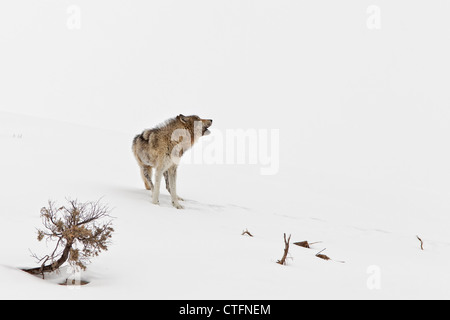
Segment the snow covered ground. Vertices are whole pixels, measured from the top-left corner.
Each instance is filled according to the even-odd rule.
[[[163,191],[160,207],[152,205],[150,195],[144,188],[130,150],[131,135],[1,112],[0,142],[2,146],[1,186],[2,200],[0,204],[1,217],[0,298],[68,298],[231,299],[381,298],[448,298],[450,241],[446,227],[450,221],[446,197],[441,193],[392,184],[376,179],[364,181],[352,178],[284,173],[268,178],[244,167],[181,165],[179,176],[179,193],[186,198],[184,211],[172,208],[168,194]],[[44,253],[49,250],[44,243],[37,242],[35,228],[40,227],[39,209],[50,199],[63,203],[66,196],[86,201],[101,198],[113,208],[115,232],[111,249],[94,260],[81,277],[91,283],[77,289],[55,285],[56,281],[42,281],[17,269],[36,266],[28,250]],[[287,267],[276,264],[284,252],[283,233],[292,234],[292,241],[322,241],[309,250],[292,245]],[[333,261],[326,261],[316,258],[315,254],[324,248]],[[416,233],[425,241],[425,251],[421,251]],[[245,228],[254,234],[253,238],[240,235]],[[64,280],[67,276],[63,271],[57,281]]]
[[[0,3],[0,88],[0,220],[0,298],[115,299],[352,299],[448,299],[450,282],[450,174],[448,142],[450,136],[448,36],[450,4],[431,0],[425,8],[419,1],[326,1],[319,4],[311,1],[230,0],[160,1],[21,1]],[[36,266],[29,252],[45,253],[49,248],[36,240],[36,229],[41,226],[39,211],[51,199],[63,205],[66,197],[87,201],[101,199],[113,209],[115,231],[109,251],[95,258],[81,277],[91,283],[81,287],[57,286],[66,274],[44,281],[23,272],[19,268]],[[145,190],[130,149],[135,134],[181,112],[214,119],[211,136],[202,139],[181,164],[178,176],[178,193],[185,199],[184,210],[173,209],[167,192],[162,189],[161,206],[152,205],[149,191]],[[257,136],[269,152],[255,163],[213,163],[189,161],[196,150],[224,142],[227,130],[279,133],[274,145]],[[277,264],[284,251],[283,233],[292,234],[292,241],[320,241],[309,250],[292,245],[286,267]],[[366,22],[374,10],[366,10],[375,3],[381,10],[381,29],[368,29]],[[269,159],[276,169],[271,176],[260,173],[267,163]],[[324,249],[332,261],[323,261],[314,255]],[[425,251],[421,251],[417,235],[424,239]],[[80,29],[72,24],[80,12]],[[246,228],[254,237],[241,236]]]

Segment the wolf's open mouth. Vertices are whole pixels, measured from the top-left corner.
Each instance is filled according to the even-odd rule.
[[[203,136],[205,136],[211,134],[211,132],[208,128],[210,127],[204,127],[203,130]]]
[[[212,123],[212,120],[211,123],[207,124],[203,126],[203,136],[209,135],[211,133],[209,129],[211,127]]]

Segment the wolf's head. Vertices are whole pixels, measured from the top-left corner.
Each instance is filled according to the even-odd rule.
[[[179,121],[187,128],[192,132],[197,132],[197,131],[201,132],[201,136],[205,136],[210,134],[209,128],[211,127],[213,120],[209,119],[203,119],[196,115],[186,116],[185,116],[181,114],[177,116],[177,120]]]

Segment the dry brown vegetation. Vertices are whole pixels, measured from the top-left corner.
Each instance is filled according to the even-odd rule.
[[[56,242],[54,250],[49,254],[42,257],[33,254],[40,265],[39,267],[23,270],[29,273],[44,276],[44,274],[58,270],[67,261],[72,267],[84,270],[92,257],[98,256],[100,252],[108,250],[108,246],[114,229],[112,227],[112,219],[109,208],[97,202],[92,202],[82,203],[76,200],[68,200],[68,205],[57,208],[54,202],[49,202],[47,207],[41,208],[41,217],[43,225],[43,229],[38,229],[37,241],[41,241],[45,238],[47,242]]]
[[[324,260],[331,260],[328,256],[321,254],[322,252],[326,250],[327,249],[323,249],[323,250],[316,254],[316,257],[320,258]]]
[[[418,236],[416,236],[419,241],[420,241],[421,245],[421,249],[423,252],[424,248],[424,243],[422,239]]]
[[[284,253],[282,259],[277,261],[278,264],[285,265],[286,263],[287,256],[289,252],[289,243],[291,238],[291,234],[287,240],[285,232],[284,234],[284,240],[285,246]]]

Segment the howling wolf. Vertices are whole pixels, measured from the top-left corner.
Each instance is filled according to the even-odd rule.
[[[184,208],[178,202],[182,199],[177,196],[176,185],[177,169],[180,158],[199,138],[210,133],[208,129],[212,124],[213,120],[209,119],[202,119],[197,116],[185,116],[181,114],[176,117],[168,120],[162,124],[152,129],[145,130],[134,138],[132,149],[141,171],[141,175],[147,190],[152,190],[152,200],[153,204],[159,204],[159,195],[162,176],[164,175],[167,189],[170,193],[173,206],[178,209]],[[155,174],[154,185],[152,182],[152,172],[154,168]]]

